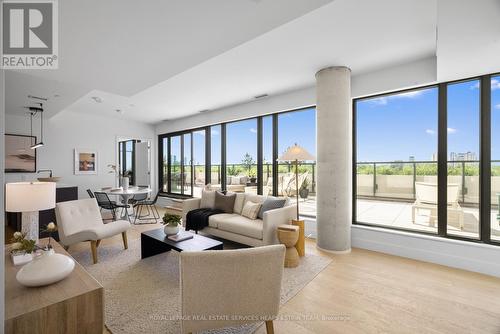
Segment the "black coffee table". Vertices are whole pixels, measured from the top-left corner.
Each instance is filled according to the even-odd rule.
[[[193,238],[179,242],[175,242],[167,238],[162,228],[143,232],[141,234],[141,257],[142,259],[162,253],[172,250],[180,252],[185,251],[223,250],[223,243],[219,241],[197,234],[193,234]]]

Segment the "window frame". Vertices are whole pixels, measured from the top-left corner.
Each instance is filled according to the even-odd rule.
[[[418,86],[406,89],[392,91],[381,94],[373,94],[360,97],[352,98],[352,205],[352,225],[368,226],[386,229],[463,241],[500,246],[500,242],[491,238],[491,112],[491,79],[500,73],[491,73],[483,75],[427,85]],[[357,102],[370,99],[413,91],[436,87],[438,91],[438,162],[438,228],[437,233],[394,227],[373,223],[357,221],[357,109]],[[465,82],[478,79],[480,92],[479,167],[479,238],[471,238],[447,233],[447,181],[448,177],[447,122],[448,111],[447,104],[447,89],[449,85]]]

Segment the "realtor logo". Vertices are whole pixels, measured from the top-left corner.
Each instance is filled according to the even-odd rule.
[[[5,69],[58,69],[57,18],[57,4],[56,0],[23,1],[4,0],[2,6],[3,41],[2,46],[3,50],[1,67]]]

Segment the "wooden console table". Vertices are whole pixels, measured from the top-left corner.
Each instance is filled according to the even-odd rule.
[[[104,328],[104,291],[102,285],[86,272],[80,264],[75,263],[75,269],[68,277],[61,281],[44,287],[28,288],[19,284],[15,277],[21,266],[13,266],[7,246],[5,248],[5,333],[38,333],[42,334],[55,333],[102,333]],[[70,255],[57,243],[52,240],[55,252]],[[41,239],[40,244],[46,244],[47,239]]]

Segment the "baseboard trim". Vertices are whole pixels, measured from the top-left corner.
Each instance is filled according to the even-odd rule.
[[[334,254],[347,254],[351,252],[351,248],[347,249],[349,250],[338,251],[325,249],[320,247],[316,244],[316,248],[321,251],[324,252]]]
[[[410,258],[489,275],[500,277],[500,247],[496,246],[457,240],[453,240],[431,236],[389,230],[373,227],[357,225],[352,225],[352,247],[365,249],[398,256]]]

